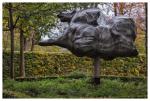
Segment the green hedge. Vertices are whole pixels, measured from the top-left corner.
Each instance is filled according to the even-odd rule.
[[[92,67],[93,69],[92,63],[92,59],[85,57],[80,58],[68,53],[57,53],[31,52],[25,52],[25,68],[26,76],[30,77],[31,76],[61,76],[68,75],[69,73],[78,71],[90,76],[92,75]],[[101,60],[101,75],[108,75],[127,76],[146,76],[147,74],[146,56],[144,55],[140,55],[140,56],[133,58],[117,58],[112,61],[107,61]],[[3,51],[3,76],[4,78],[8,77],[9,73],[10,56],[10,52]],[[19,76],[19,52],[15,52],[14,60],[15,74],[16,77]]]

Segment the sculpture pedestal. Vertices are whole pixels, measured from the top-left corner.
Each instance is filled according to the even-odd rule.
[[[92,84],[96,85],[100,85],[100,77],[98,78],[92,78]]]
[[[99,57],[95,57],[93,63],[94,69],[93,73],[94,71],[94,75],[92,83],[95,85],[99,85],[100,83],[100,60],[99,62],[100,58]]]

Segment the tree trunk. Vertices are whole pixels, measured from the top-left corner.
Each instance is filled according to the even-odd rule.
[[[114,13],[116,17],[117,15],[117,3],[114,3]]]
[[[119,3],[119,13],[120,15],[124,15],[124,3]]]
[[[145,21],[146,19],[145,24],[145,28],[146,26],[145,31],[145,36],[146,42],[145,40],[146,53],[147,55],[147,33],[148,35],[147,30],[147,19],[148,21],[147,16],[148,16],[147,13],[147,3],[145,3]]]
[[[14,66],[13,62],[14,54],[14,31],[13,20],[13,16],[12,5],[13,4],[9,3],[9,9],[8,7],[9,15],[9,27],[11,38],[10,36],[11,44],[11,48],[10,61],[10,78],[13,79],[14,79],[15,75],[14,74]]]
[[[31,44],[31,51],[35,50],[34,49],[34,42],[35,44],[34,40],[35,42],[34,37],[34,32],[32,33]]]
[[[99,58],[100,57],[95,57],[93,62],[94,68],[94,73],[93,82],[95,85],[99,85],[100,83],[100,66],[99,61],[100,63]]]
[[[24,60],[24,38],[23,31],[20,27],[20,77],[25,77],[25,73]]]
[[[31,49],[32,52],[34,49],[34,38],[32,38]]]
[[[26,50],[27,52],[28,46],[28,42],[27,38],[24,37],[24,44],[23,42],[24,46],[23,48],[25,52]]]

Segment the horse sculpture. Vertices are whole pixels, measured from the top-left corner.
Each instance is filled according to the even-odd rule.
[[[138,54],[137,50],[134,44],[134,43],[136,36],[136,27],[133,19],[129,17],[122,16],[118,16],[114,17],[111,19],[107,19],[106,16],[98,9],[94,8],[92,9],[87,9],[78,11],[66,12],[62,12],[58,14],[58,18],[60,18],[61,22],[68,22],[69,26],[66,30],[64,34],[56,40],[51,39],[45,40],[39,42],[39,45],[44,46],[48,46],[55,45],[66,48],[71,51],[75,55],[80,57],[85,56],[90,57],[94,59],[94,76],[93,80],[94,84],[100,84],[99,67],[99,58],[102,58],[106,60],[111,60],[117,57],[130,57],[137,56]]]

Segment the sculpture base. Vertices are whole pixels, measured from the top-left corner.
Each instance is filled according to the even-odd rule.
[[[100,78],[98,76],[97,78],[93,78],[92,80],[92,84],[96,85],[100,85]]]

